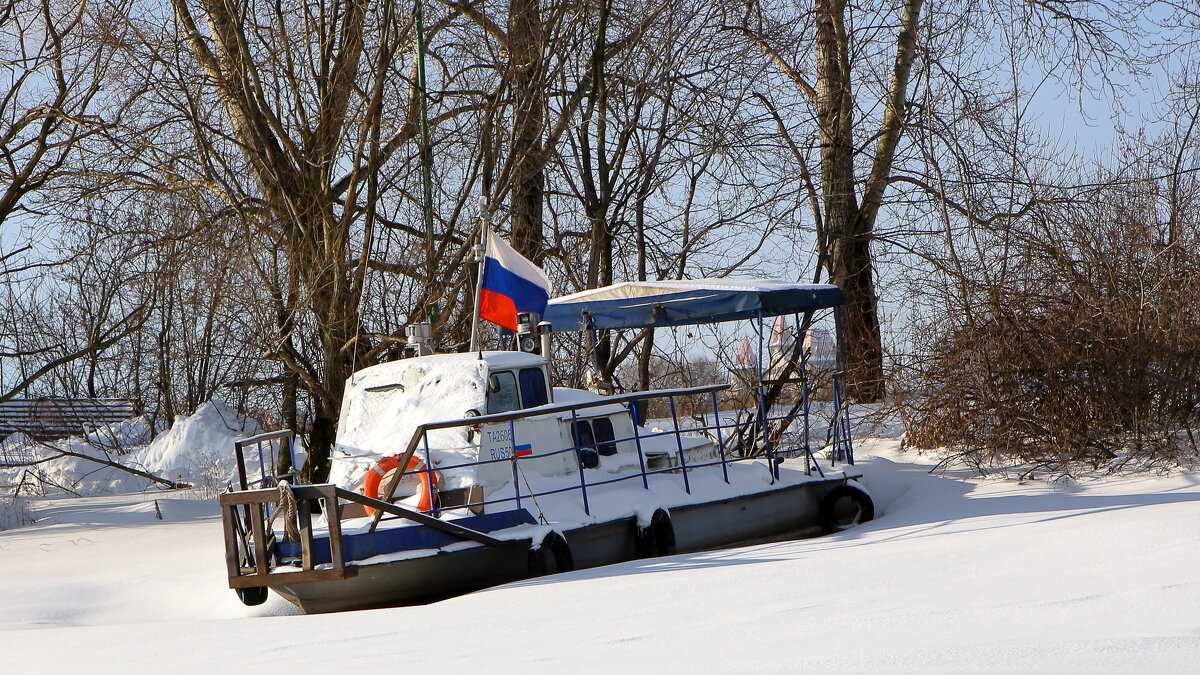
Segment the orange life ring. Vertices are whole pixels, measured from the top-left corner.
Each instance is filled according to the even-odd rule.
[[[419,486],[418,491],[418,510],[426,512],[431,511],[434,492],[437,487],[437,473],[425,471],[425,463],[414,454],[410,458],[406,472],[418,471]],[[389,472],[399,467],[400,454],[382,458],[366,472],[362,490],[363,495],[379,500],[379,487],[382,479]],[[368,515],[373,515],[375,509],[369,506],[364,506]]]

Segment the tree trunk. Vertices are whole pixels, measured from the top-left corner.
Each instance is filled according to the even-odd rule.
[[[842,308],[842,338],[845,350],[848,396],[857,401],[867,403],[881,399],[884,394],[883,356],[870,249],[869,235],[857,234],[834,246],[831,261],[830,279],[846,294],[847,302]]]
[[[825,261],[830,281],[840,287],[848,298],[842,314],[848,396],[860,402],[875,402],[884,396],[883,355],[870,247],[876,217],[891,168],[902,125],[909,72],[915,51],[915,31],[922,0],[908,0],[905,5],[894,71],[877,150],[862,206],[858,205],[855,188],[853,121],[854,103],[848,39],[844,21],[847,6],[845,0],[816,0],[816,78],[815,97],[821,146],[820,152],[825,212],[823,241],[829,254]]]
[[[844,340],[847,358],[846,367],[850,397],[863,402],[876,401],[882,394],[882,363],[868,235],[857,231],[861,223],[855,190],[853,126],[853,98],[847,36],[844,21],[846,0],[816,0],[817,15],[815,51],[817,68],[816,100],[821,146],[821,168],[824,192],[825,228],[830,254],[826,262],[830,280],[842,289],[849,300],[842,310]]]
[[[297,424],[297,407],[298,379],[295,373],[285,367],[282,374],[283,382],[282,389],[281,422],[282,427],[298,433]],[[280,444],[278,460],[279,474],[286,474],[293,469],[291,452],[284,452],[284,446]]]
[[[543,138],[546,110],[545,90],[543,85],[544,71],[543,28],[538,0],[510,0],[508,26],[513,98],[513,129],[510,144],[512,171],[510,202],[510,224],[514,249],[540,266],[544,258],[543,219],[544,179]]]

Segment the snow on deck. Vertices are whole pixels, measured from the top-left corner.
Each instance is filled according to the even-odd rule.
[[[152,499],[136,496],[41,501],[34,504],[44,522],[0,534],[0,638],[6,672],[38,672],[86,669],[119,673],[336,671],[388,662],[435,672],[528,672],[530,668],[590,672],[1055,672],[1194,672],[1200,641],[1200,568],[1194,561],[1200,542],[1200,474],[1113,478],[1066,484],[931,476],[920,458],[895,452],[896,442],[859,442],[856,447],[880,514],[873,523],[827,537],[636,561],[511,584],[430,605],[313,616],[279,616],[297,611],[278,597],[257,608],[243,607],[226,585],[220,524],[214,504],[159,499],[164,521],[155,519]]]

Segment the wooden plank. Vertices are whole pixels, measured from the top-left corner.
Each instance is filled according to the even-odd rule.
[[[314,541],[310,500],[300,499],[297,504],[297,510],[302,548],[302,569],[311,571],[314,567],[313,554]]]
[[[235,522],[238,517],[236,506],[222,506],[222,516],[225,545],[225,556],[228,574],[231,579],[240,575],[240,560],[238,560],[238,543]]]
[[[220,500],[222,505],[236,505],[270,503],[278,503],[278,489],[274,488],[263,488],[265,489],[245,490],[220,494]],[[294,491],[299,489],[297,486]]]
[[[254,503],[250,505],[253,531],[253,541],[255,549],[255,563],[258,575],[263,576],[268,574],[268,556],[264,523],[264,510],[261,503]]]
[[[357,568],[352,568],[314,570],[291,572],[279,572],[262,575],[249,575],[230,578],[229,589],[246,588],[250,587],[337,581],[356,576]]]
[[[321,487],[326,496],[325,509],[331,553],[331,561],[335,569],[344,569],[345,565],[339,516],[338,511],[338,488],[333,485],[327,485]]]

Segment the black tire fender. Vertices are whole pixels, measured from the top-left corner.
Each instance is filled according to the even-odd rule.
[[[662,509],[657,509],[653,515],[648,527],[637,529],[634,542],[636,557],[640,559],[676,554],[676,543],[673,525],[669,513]]]
[[[242,603],[248,606],[255,606],[263,604],[266,600],[268,596],[268,588],[264,586],[255,586],[251,587],[234,589]]]
[[[827,532],[839,532],[859,524],[867,522],[874,518],[874,505],[869,495],[863,490],[851,484],[842,484],[831,489],[820,501],[818,516],[821,527]]]
[[[560,533],[552,531],[545,535],[538,545],[531,547],[528,553],[528,571],[530,577],[536,577],[574,570],[573,559],[569,545]]]

